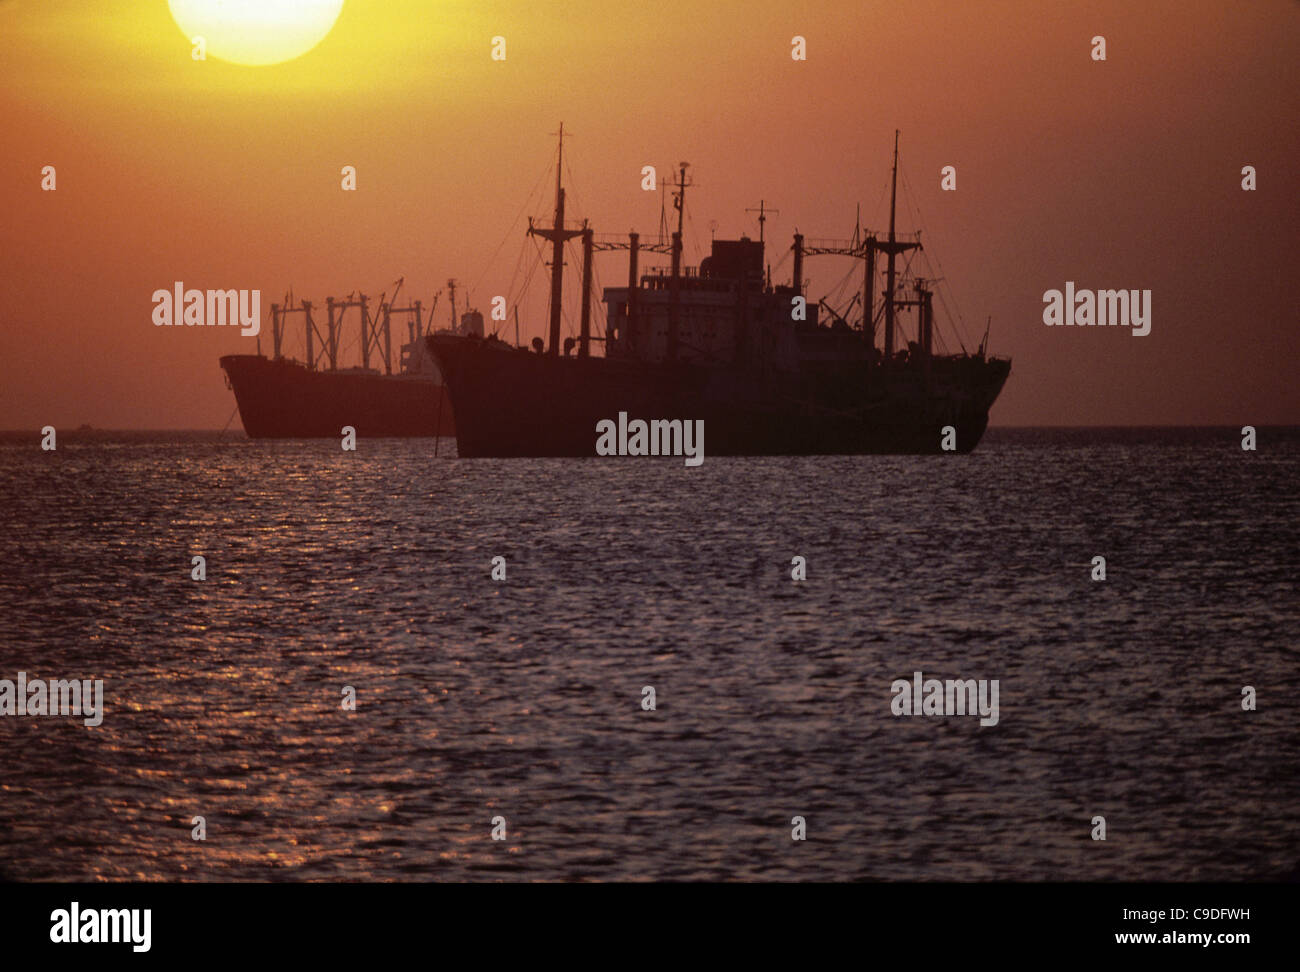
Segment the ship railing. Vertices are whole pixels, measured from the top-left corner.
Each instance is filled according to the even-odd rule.
[[[628,235],[622,234],[599,233],[593,235],[593,245],[596,250],[630,250],[630,240]],[[638,241],[638,250],[643,253],[670,254],[672,249],[671,242],[642,237]]]
[[[803,244],[804,253],[815,256],[817,251],[834,253],[849,252],[864,252],[864,240],[868,237],[874,236],[878,243],[888,238],[886,233],[875,231],[866,231],[862,237],[855,243],[853,239],[839,238],[817,238],[805,237]],[[920,242],[920,233],[896,233],[895,237],[898,242]]]
[[[541,218],[529,217],[531,228],[539,230],[550,230],[554,225],[553,215]],[[565,219],[560,228],[565,231],[581,231],[589,227],[588,221],[579,219]]]
[[[811,249],[826,249],[828,250],[849,249],[855,245],[851,239],[815,238],[805,238],[803,246],[806,252]]]

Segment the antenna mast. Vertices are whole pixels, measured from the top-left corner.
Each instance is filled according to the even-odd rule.
[[[755,212],[759,213],[758,221],[760,228],[760,243],[764,243],[764,225],[768,214],[779,214],[779,210],[765,210],[765,200],[760,200],[760,207],[756,209],[750,208],[745,211],[751,213]]]

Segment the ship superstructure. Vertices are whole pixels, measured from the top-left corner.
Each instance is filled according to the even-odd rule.
[[[987,424],[988,412],[1009,374],[1010,361],[986,356],[987,332],[976,353],[936,353],[933,281],[911,274],[901,287],[900,259],[921,248],[919,236],[902,237],[895,229],[899,149],[895,136],[888,233],[857,230],[849,241],[818,241],[794,234],[792,280],[773,286],[764,269],[765,239],[716,240],[697,268],[682,265],[682,239],[688,166],[681,163],[672,189],[678,224],[669,241],[646,244],[633,232],[625,240],[597,238],[590,224],[566,222],[566,200],[557,160],[555,210],[550,227],[529,226],[529,233],[551,243],[551,293],[548,342],[535,341],[532,351],[496,339],[437,333],[428,342],[442,369],[456,414],[460,456],[594,456],[597,423],[626,413],[630,418],[704,420],[709,455],[820,454],[968,452],[978,444]],[[851,256],[864,264],[859,324],[806,297],[803,274],[805,258],[821,255]],[[592,334],[592,260],[600,249],[628,252],[628,285],[605,288],[606,324],[603,338]],[[581,239],[583,272],[578,336],[561,339],[564,243]],[[670,267],[639,273],[639,255],[647,251],[669,255]],[[902,343],[902,314],[915,321],[911,339]],[[592,355],[593,343],[604,345],[604,355]]]

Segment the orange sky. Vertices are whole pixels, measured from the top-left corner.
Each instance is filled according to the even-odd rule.
[[[847,237],[859,201],[868,226],[882,227],[892,130],[902,129],[903,170],[973,347],[992,314],[992,351],[1013,357],[1013,373],[991,416],[995,425],[1299,423],[1296,267],[1300,246],[1300,2],[1050,3],[1034,0],[844,2],[441,2],[437,0],[348,0],[330,36],[300,59],[266,68],[196,60],[163,1],[0,0],[0,183],[4,190],[0,232],[0,429],[89,424],[111,428],[221,428],[235,408],[216,359],[255,347],[234,328],[154,328],[150,295],[179,279],[196,288],[261,288],[265,307],[289,287],[318,301],[359,288],[376,297],[399,275],[425,304],[454,275],[481,309],[510,287],[522,248],[536,250],[511,224],[552,159],[557,122],[572,130],[570,215],[589,217],[598,233],[657,232],[660,196],[640,190],[641,166],[691,162],[687,256],[695,264],[716,220],[718,237],[758,233],[751,208],[762,198],[781,211],[766,224],[774,280],[789,279],[789,236]],[[1044,327],[1042,293],[1073,279],[1079,287],[1151,289],[1152,332]],[[544,332],[544,267],[521,304],[524,340]],[[811,298],[828,293],[850,268],[838,259],[810,260]],[[599,257],[598,282],[615,286],[627,276],[621,256]],[[340,190],[341,165],[358,167],[358,192]],[[957,167],[958,191],[940,192],[940,168]],[[57,166],[58,190],[40,191],[41,166]],[[807,37],[808,61],[791,61],[790,38]],[[1256,166],[1259,190],[1242,192],[1240,169]],[[507,61],[489,59],[492,36],[507,37]],[[1092,61],[1089,40],[1106,36],[1107,61]]]

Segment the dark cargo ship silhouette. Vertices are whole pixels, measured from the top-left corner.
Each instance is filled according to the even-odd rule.
[[[629,419],[703,420],[709,455],[793,455],[970,452],[983,437],[990,409],[1010,372],[1010,360],[986,357],[987,331],[976,353],[935,354],[932,281],[912,276],[910,289],[900,286],[898,256],[920,248],[919,234],[903,241],[894,231],[899,163],[896,132],[888,234],[883,238],[856,228],[852,240],[819,242],[794,234],[792,283],[773,287],[764,277],[764,240],[760,239],[716,240],[698,268],[682,267],[682,230],[687,164],[672,188],[678,223],[670,244],[643,244],[634,232],[625,240],[597,240],[590,226],[565,223],[565,191],[561,183],[563,135],[561,128],[553,226],[527,230],[552,243],[549,345],[536,338],[532,351],[496,339],[443,333],[427,339],[441,368],[457,418],[458,453],[463,457],[594,456],[598,422],[627,413]],[[803,259],[820,253],[854,257],[865,261],[861,321],[856,328],[829,307],[830,324],[818,321],[821,304],[807,301],[803,292]],[[591,294],[593,252],[625,248],[629,253],[628,286],[605,288],[606,320],[603,356],[591,356]],[[580,334],[560,344],[562,278],[565,241],[582,238],[583,268]],[[643,250],[671,254],[671,268],[638,276],[638,253]],[[899,311],[915,310],[915,339],[898,351]],[[876,256],[884,255],[884,287],[879,308],[875,300]],[[883,323],[883,349],[876,348],[875,334]]]
[[[274,355],[227,355],[219,360],[234,393],[246,433],[253,438],[339,437],[342,427],[351,426],[362,437],[417,437],[455,434],[453,413],[439,370],[425,343],[426,322],[431,323],[438,297],[425,318],[420,300],[400,308],[380,298],[380,314],[372,320],[366,295],[339,301],[327,297],[325,331],[322,335],[312,315],[313,303],[303,299],[296,308],[288,301],[270,306]],[[353,307],[359,310],[361,330],[361,367],[338,368],[339,342],[345,313]],[[282,356],[286,322],[293,314],[303,314],[306,363]],[[453,329],[450,333],[483,335],[482,315],[473,310],[462,315],[459,327],[455,326],[455,282],[450,280]],[[409,342],[400,346],[399,373],[392,373],[392,318],[406,318]],[[384,371],[370,367],[371,352],[381,355]]]

